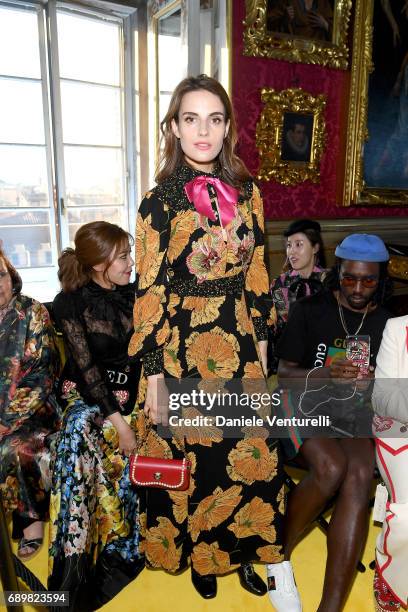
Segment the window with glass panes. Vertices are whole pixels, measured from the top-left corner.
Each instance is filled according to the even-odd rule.
[[[43,301],[52,299],[59,289],[56,272],[58,256],[62,249],[71,245],[77,228],[85,222],[103,219],[132,229],[135,214],[136,188],[134,117],[134,51],[127,42],[135,25],[135,9],[125,10],[109,3],[109,10],[103,12],[94,7],[76,3],[44,2],[6,2],[0,1],[0,239],[7,254],[22,276],[25,292]]]

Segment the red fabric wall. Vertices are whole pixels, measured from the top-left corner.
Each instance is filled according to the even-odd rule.
[[[243,21],[245,17],[245,0],[233,0],[232,62],[232,97],[239,129],[239,154],[255,175],[259,166],[259,158],[255,143],[255,134],[256,124],[262,108],[260,93],[261,87],[271,87],[279,91],[291,87],[300,87],[315,95],[322,93],[327,96],[325,117],[326,125],[326,147],[321,162],[321,181],[316,184],[307,181],[296,186],[288,187],[272,181],[260,182],[264,199],[266,219],[275,219],[296,218],[305,216],[321,218],[346,217],[360,217],[405,216],[408,211],[403,207],[346,207],[340,206],[344,171],[344,153],[347,113],[347,100],[349,85],[349,71],[336,70],[314,65],[292,63],[264,58],[247,57],[243,55]]]

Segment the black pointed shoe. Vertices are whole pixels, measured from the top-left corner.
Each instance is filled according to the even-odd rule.
[[[217,594],[217,585],[216,576],[212,574],[208,575],[199,575],[191,566],[191,579],[194,586],[197,591],[204,599],[208,599],[215,598]]]
[[[249,592],[255,595],[262,596],[267,593],[267,586],[260,576],[255,572],[252,563],[243,563],[237,570],[241,586]]]

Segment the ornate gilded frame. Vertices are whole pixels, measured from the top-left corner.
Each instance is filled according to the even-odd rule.
[[[400,189],[371,187],[366,185],[364,179],[364,144],[369,137],[367,126],[368,116],[369,88],[369,75],[373,68],[372,59],[373,33],[373,20],[374,0],[356,0],[353,40],[353,55],[351,73],[349,104],[348,127],[346,145],[345,174],[343,196],[343,206],[350,206],[354,204],[365,205],[399,205],[408,204],[408,190]]]
[[[320,159],[325,146],[326,134],[324,115],[326,100],[324,95],[315,96],[299,88],[287,89],[279,92],[269,88],[263,88],[261,92],[261,99],[265,105],[262,111],[256,127],[256,143],[260,157],[260,166],[258,178],[262,180],[273,180],[286,185],[293,185],[308,180],[317,183],[320,179]],[[302,115],[309,114],[313,115],[313,123],[310,160],[306,162],[290,161],[283,161],[281,156],[284,116],[285,112],[296,113]]]
[[[294,62],[299,62],[322,65],[340,69],[347,69],[349,56],[348,41],[348,29],[352,4],[352,0],[336,0],[334,12],[334,25],[332,43],[317,40],[292,37],[274,32],[270,32],[266,29],[267,5],[267,0],[246,0],[246,17],[244,21],[244,55],[272,58]]]

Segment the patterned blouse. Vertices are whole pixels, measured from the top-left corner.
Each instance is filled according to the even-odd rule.
[[[328,271],[315,265],[309,278],[303,278],[299,273],[294,270],[288,270],[272,281],[270,291],[276,313],[276,325],[274,330],[269,339],[268,354],[269,367],[272,372],[277,372],[278,361],[274,354],[276,345],[288,319],[290,307],[294,302],[303,297],[316,294],[323,289],[323,281]]]

